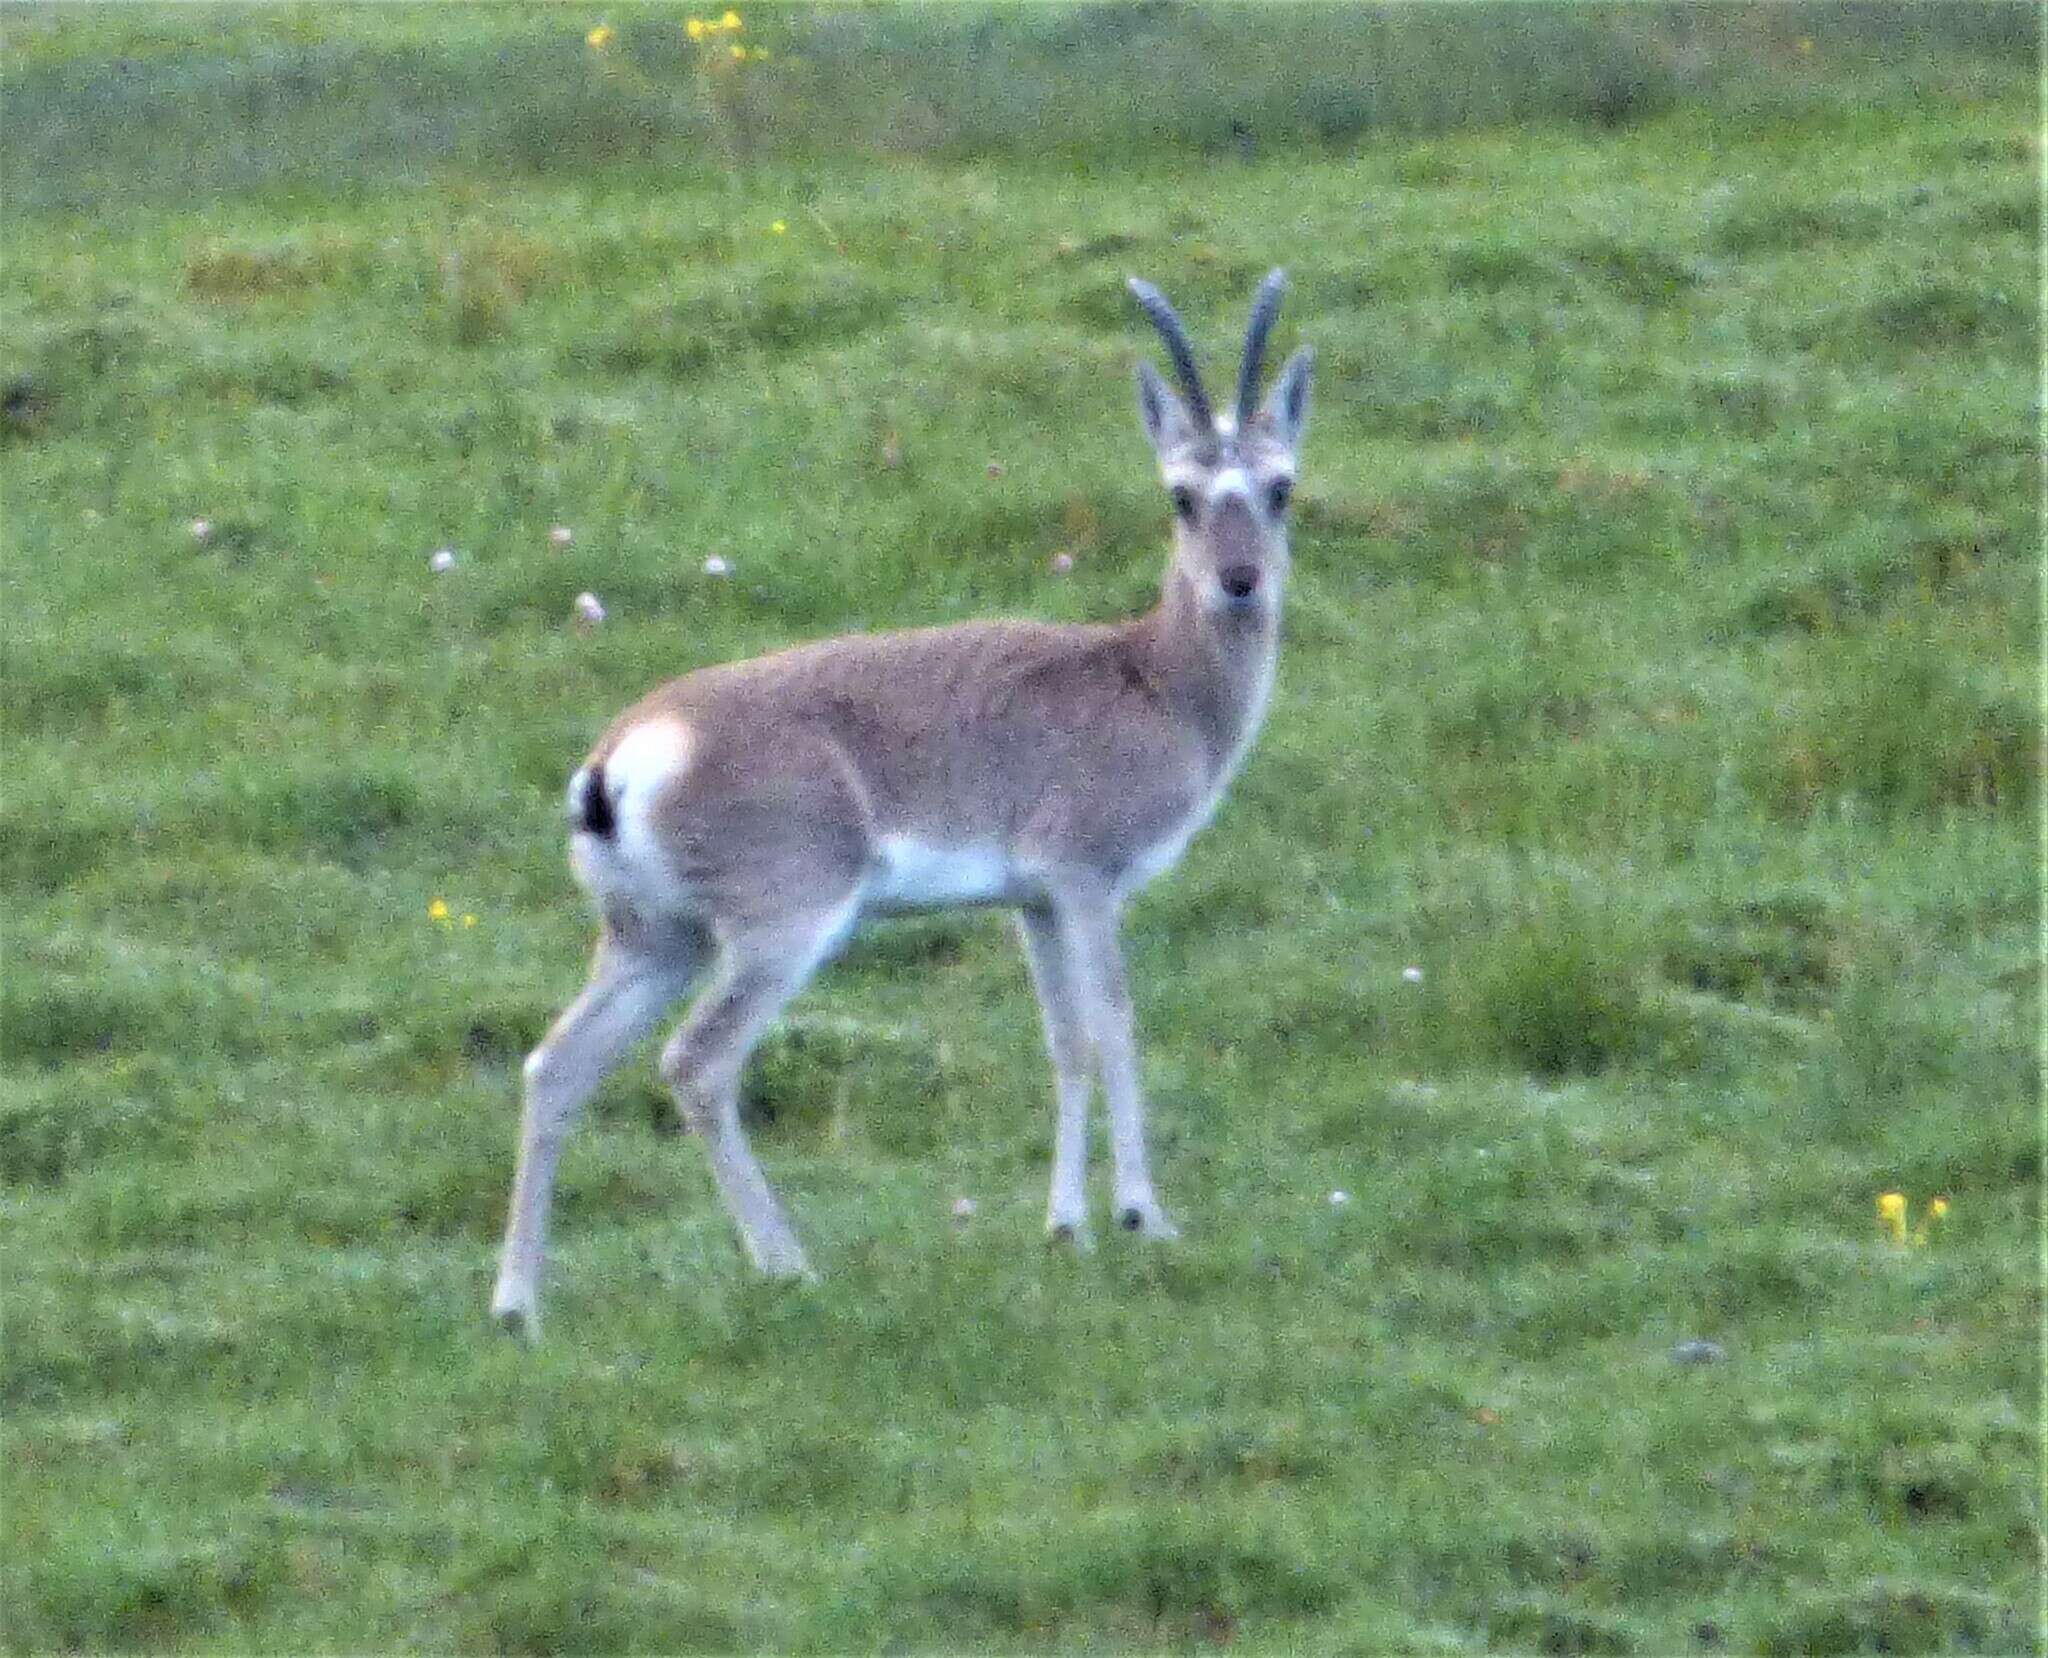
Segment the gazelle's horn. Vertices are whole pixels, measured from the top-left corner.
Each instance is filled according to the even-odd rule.
[[[1287,280],[1284,270],[1276,268],[1265,277],[1255,295],[1245,343],[1237,390],[1236,417],[1239,430],[1245,430],[1254,416],[1268,336],[1279,309]]]
[[[1155,287],[1139,278],[1131,277],[1128,286],[1154,324],[1166,346],[1187,397],[1190,411],[1198,427],[1205,432],[1213,428],[1213,415],[1196,366],[1192,349],[1181,321],[1166,298]]]

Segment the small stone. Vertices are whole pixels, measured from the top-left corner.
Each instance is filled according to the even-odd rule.
[[[595,627],[606,620],[606,611],[596,595],[587,591],[578,595],[574,602],[574,610],[577,621],[584,627]]]
[[[1404,981],[1410,984],[1421,984],[1424,979],[1424,972],[1420,966],[1412,965],[1403,968],[1401,976]]]
[[[1002,463],[993,460],[987,463],[986,474],[992,480],[999,479],[1005,475],[1005,469]]]
[[[573,544],[574,533],[570,527],[558,524],[549,529],[548,539],[552,547],[559,549]]]
[[[190,523],[189,530],[194,540],[204,543],[210,539],[213,529],[212,523],[209,519],[202,517],[193,519]]]
[[[1679,1342],[1671,1349],[1670,1357],[1673,1363],[1692,1365],[1714,1364],[1724,1361],[1727,1355],[1725,1349],[1719,1344],[1709,1340],[1695,1338]]]
[[[1062,551],[1055,554],[1051,560],[1051,569],[1055,574],[1064,575],[1072,572],[1075,562],[1073,557],[1069,552]]]
[[[445,547],[434,552],[429,560],[429,570],[436,574],[445,573],[454,568],[457,562],[457,556],[453,549]]]
[[[1351,1194],[1341,1188],[1329,1192],[1327,1202],[1333,1207],[1341,1207],[1347,1205],[1351,1200]]]
[[[719,555],[714,554],[705,558],[702,567],[704,575],[715,577],[725,577],[730,571],[730,566],[727,560]]]

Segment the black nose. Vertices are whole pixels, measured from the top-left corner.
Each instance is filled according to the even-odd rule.
[[[1219,574],[1219,582],[1226,595],[1232,599],[1241,600],[1249,597],[1256,591],[1259,581],[1259,571],[1256,566],[1248,564],[1236,564],[1224,568]]]

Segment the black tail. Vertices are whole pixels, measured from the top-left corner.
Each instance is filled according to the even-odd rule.
[[[617,829],[617,819],[613,803],[606,790],[603,763],[598,761],[586,770],[577,799],[573,804],[573,822],[577,829],[603,839],[613,839]]]

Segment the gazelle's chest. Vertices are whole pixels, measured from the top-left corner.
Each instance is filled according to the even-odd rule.
[[[1190,794],[1188,806],[1135,851],[1118,883],[1119,893],[1128,897],[1177,864],[1194,837],[1210,822],[1251,747],[1264,718],[1274,682],[1274,664],[1270,655],[1259,665],[1249,693],[1244,720],[1219,765],[1202,778]]]
[[[1120,896],[1130,896],[1177,864],[1195,835],[1206,825],[1220,803],[1223,791],[1220,787],[1212,792],[1197,814],[1186,818],[1167,835],[1141,850],[1132,860],[1117,883]]]

